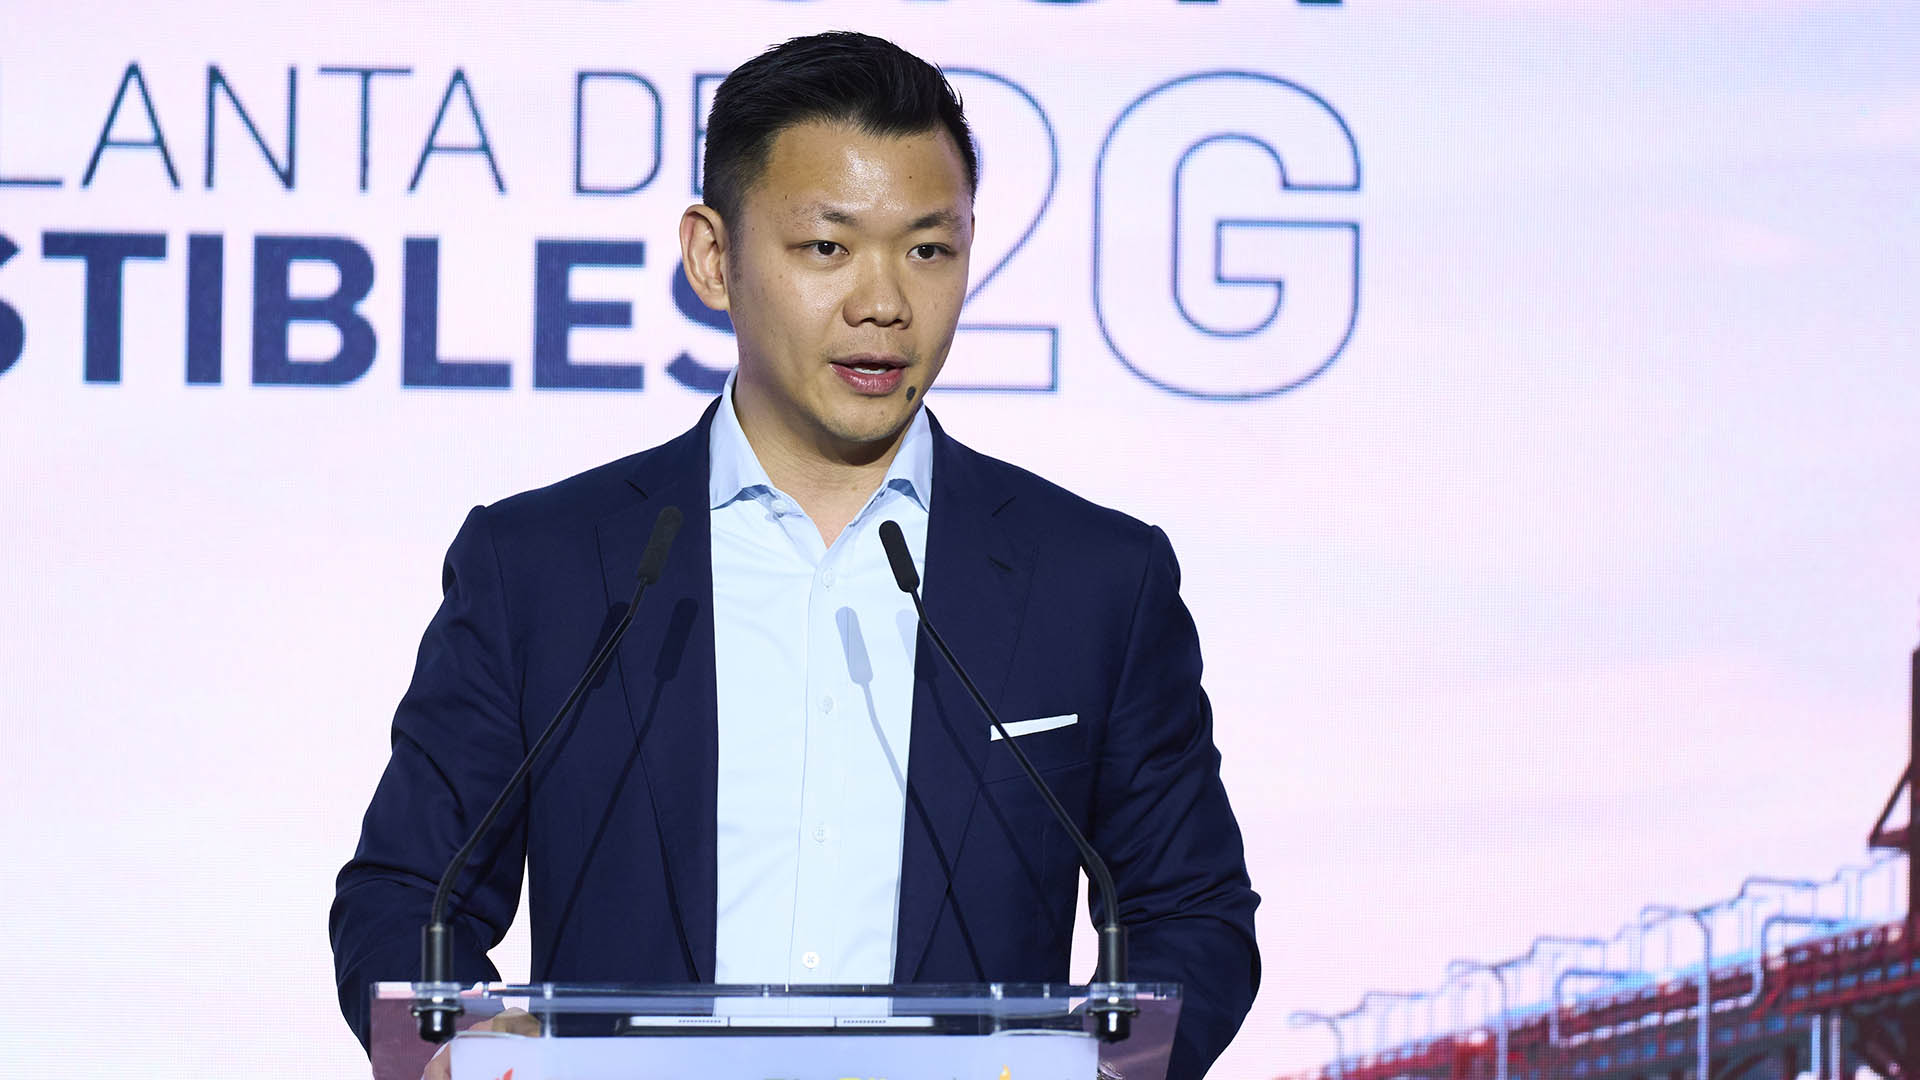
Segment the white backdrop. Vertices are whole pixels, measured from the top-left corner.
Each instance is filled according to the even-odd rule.
[[[1910,4],[1711,0],[1677,3],[908,0],[482,3],[122,4],[5,6],[0,52],[0,736],[0,954],[18,992],[0,1053],[19,1072],[190,1078],[294,1059],[346,1076],[365,1066],[334,1005],[324,912],[386,752],[387,722],[438,594],[439,559],[466,509],[665,439],[694,420],[732,342],[672,302],[675,219],[692,196],[700,82],[788,35],[845,27],[883,34],[952,69],[979,127],[983,173],[975,296],[935,411],[958,437],[1167,529],[1182,557],[1256,889],[1267,975],[1253,1016],[1215,1075],[1254,1078],[1321,1060],[1324,1034],[1286,1028],[1291,1008],[1344,1009],[1365,989],[1433,986],[1448,958],[1512,956],[1540,932],[1608,933],[1648,901],[1706,902],[1755,872],[1822,876],[1851,859],[1906,757],[1906,666],[1920,581],[1920,407],[1912,292],[1919,275],[1920,15]],[[524,937],[499,951],[507,974],[526,973]]]

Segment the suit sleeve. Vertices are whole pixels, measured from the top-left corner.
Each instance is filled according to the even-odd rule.
[[[345,1017],[364,1046],[369,1043],[369,983],[417,980],[420,970],[420,938],[440,876],[518,764],[526,745],[518,707],[518,667],[510,641],[502,577],[484,509],[474,508],[451,545],[443,568],[443,601],[424,634],[411,683],[396,711],[391,734],[391,756],[368,808],[356,853],[339,873],[329,923],[339,999]],[[479,846],[452,893],[453,975],[461,983],[499,978],[486,952],[503,938],[518,904],[525,844],[523,808],[509,807]]]
[[[1111,865],[1130,942],[1130,978],[1135,982],[1174,981],[1183,984],[1183,1002],[1168,1080],[1197,1080],[1230,1042],[1251,1006],[1261,975],[1253,918],[1259,899],[1249,884],[1240,832],[1219,775],[1220,756],[1213,743],[1210,704],[1200,684],[1202,663],[1195,625],[1178,593],[1179,569],[1166,535],[1156,527],[1127,638],[1125,659],[1095,780],[1092,841]],[[1096,923],[1105,916],[1097,895],[1091,899]]]

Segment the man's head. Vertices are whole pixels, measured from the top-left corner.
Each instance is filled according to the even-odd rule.
[[[737,68],[719,87],[708,124],[704,204],[688,208],[681,222],[683,261],[690,283],[706,303],[731,314],[741,353],[734,401],[751,439],[778,443],[776,450],[862,464],[889,455],[946,357],[965,293],[977,162],[960,103],[937,69],[882,39],[836,32],[787,42]]]
[[[751,59],[732,72],[717,89],[707,125],[703,173],[703,201],[730,224],[738,218],[744,193],[761,178],[777,136],[788,128],[815,121],[844,125],[874,136],[905,136],[944,128],[964,162],[969,194],[977,187],[977,156],[959,99],[937,68],[884,39],[852,32],[832,32],[790,40]]]

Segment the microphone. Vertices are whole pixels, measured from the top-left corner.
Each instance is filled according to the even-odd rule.
[[[658,581],[684,515],[677,506],[667,506],[657,516],[637,574],[638,584],[628,607],[601,648],[462,847],[454,855],[438,884],[422,938],[422,971],[411,1010],[417,1019],[422,1040],[442,1044],[453,1037],[455,1019],[464,1012],[451,972],[451,935],[446,919],[453,884],[468,863],[478,845],[589,686],[608,663],[630,625],[645,590]]]
[[[1132,1016],[1139,1010],[1115,989],[1127,981],[1127,948],[1125,927],[1119,922],[1117,893],[1108,867],[1082,833],[1014,738],[928,618],[919,591],[920,581],[899,524],[891,519],[881,523],[878,532],[898,587],[910,596],[922,628],[984,714],[1074,844],[1104,903],[1106,920],[1099,932],[1099,959],[1095,982],[1108,984],[1106,999],[1089,1001],[1088,1012],[1095,1017],[1097,1034],[1103,1042],[1123,1041],[1129,1036]]]

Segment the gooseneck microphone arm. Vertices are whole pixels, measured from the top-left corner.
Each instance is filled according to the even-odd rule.
[[[920,580],[899,525],[891,520],[882,522],[878,531],[898,587],[911,597],[920,625],[986,717],[1078,850],[1079,856],[1102,899],[1106,917],[1099,931],[1099,958],[1095,982],[1119,984],[1127,983],[1127,944],[1125,927],[1120,923],[1117,891],[1106,863],[1087,840],[1019,744],[1006,729],[997,714],[927,616],[919,590]],[[1130,1033],[1131,1017],[1138,1009],[1118,994],[1109,993],[1103,1000],[1091,1000],[1087,1009],[1097,1020],[1097,1033],[1103,1041],[1125,1040]]]
[[[480,843],[587,689],[608,663],[632,621],[645,590],[659,579],[670,548],[684,517],[676,506],[662,508],[655,522],[637,574],[637,587],[623,615],[569,694],[461,848],[454,854],[438,884],[422,938],[422,971],[412,1010],[418,1020],[421,1039],[440,1044],[454,1037],[454,1021],[463,1011],[451,970],[451,936],[446,917],[453,886]]]

